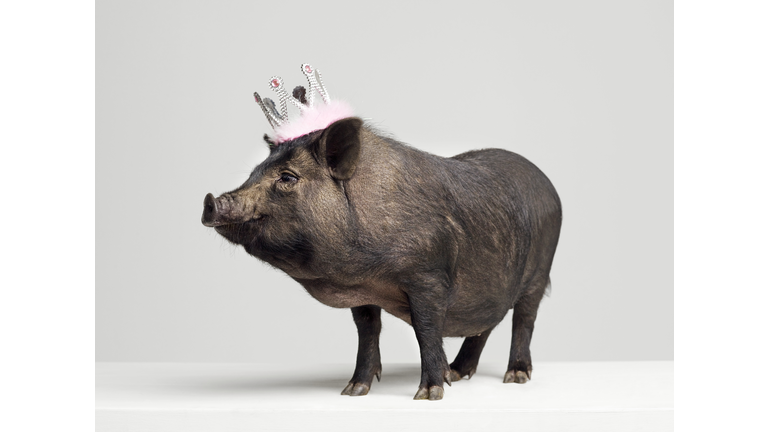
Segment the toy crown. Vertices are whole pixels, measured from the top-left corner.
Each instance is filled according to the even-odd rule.
[[[307,63],[301,65],[302,73],[307,77],[309,84],[307,89],[302,86],[295,87],[290,96],[286,91],[282,78],[275,76],[270,79],[269,84],[270,88],[277,93],[280,106],[278,110],[274,101],[268,98],[263,98],[255,91],[254,98],[262,109],[270,124],[276,132],[271,139],[274,145],[290,140],[317,130],[323,129],[338,120],[352,116],[352,110],[346,103],[339,101],[331,101],[330,97],[322,82],[320,72]],[[292,121],[288,120],[288,106],[286,102],[290,102],[302,111],[299,119]],[[319,93],[324,103],[315,105],[315,92]]]

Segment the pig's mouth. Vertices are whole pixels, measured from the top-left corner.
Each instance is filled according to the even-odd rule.
[[[263,223],[266,218],[263,214],[248,221],[218,224],[213,226],[214,230],[220,235],[229,241],[235,244],[242,245],[250,244],[260,238],[264,227]]]
[[[266,218],[266,215],[262,214],[258,214],[245,221],[237,223],[235,223],[235,225],[240,224],[248,225],[249,224],[254,224],[258,223]]]
[[[211,225],[216,231],[220,233],[230,231],[234,229],[240,229],[254,227],[258,225],[268,217],[262,214],[254,217],[250,219],[245,221],[233,222],[226,222],[216,223]]]

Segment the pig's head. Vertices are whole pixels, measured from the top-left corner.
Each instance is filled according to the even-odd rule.
[[[340,250],[350,239],[353,223],[343,184],[351,179],[357,167],[360,153],[362,120],[354,117],[336,121],[326,128],[274,146],[266,160],[257,166],[240,187],[216,198],[211,194],[205,196],[202,224],[213,228],[230,242],[243,246],[247,252],[295,276],[308,276],[300,273],[312,272],[313,256]]]

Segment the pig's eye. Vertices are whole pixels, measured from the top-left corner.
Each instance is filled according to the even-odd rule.
[[[289,173],[281,173],[279,179],[278,177],[278,182],[287,183],[293,183],[298,181],[297,177]]]

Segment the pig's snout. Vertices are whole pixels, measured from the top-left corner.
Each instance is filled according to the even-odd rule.
[[[220,218],[221,212],[221,206],[211,193],[209,193],[205,196],[204,203],[204,208],[202,218],[202,224],[209,227],[213,227],[221,224]]]
[[[234,224],[240,224],[260,219],[262,216],[256,213],[252,201],[245,196],[228,193],[216,198],[210,193],[205,196],[203,214],[201,220],[204,226],[215,227]]]

